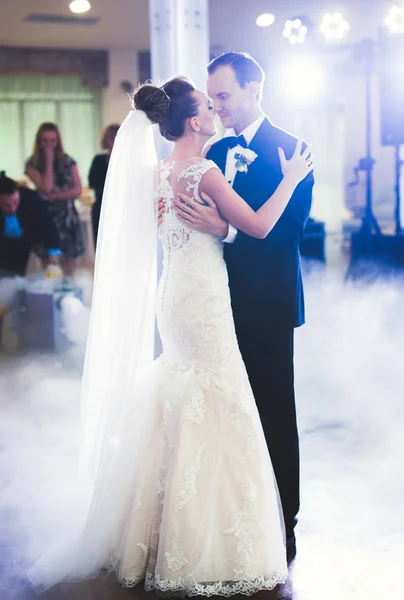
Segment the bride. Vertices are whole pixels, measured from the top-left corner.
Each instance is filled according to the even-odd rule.
[[[180,595],[214,595],[250,594],[274,587],[288,578],[283,523],[275,478],[255,402],[236,340],[221,239],[192,230],[175,215],[173,199],[183,193],[201,203],[205,193],[214,199],[223,217],[244,233],[261,239],[271,231],[287,205],[296,186],[313,169],[309,152],[298,142],[293,157],[288,162],[280,149],[283,179],[270,199],[255,213],[234,191],[214,163],[202,157],[202,148],[215,131],[214,112],[208,98],[185,79],[177,76],[160,87],[144,84],[134,95],[134,107],[118,132],[109,167],[102,209],[92,311],[82,387],[82,425],[81,462],[83,479],[91,482],[88,508],[77,540],[71,543],[70,559],[63,550],[40,560],[31,573],[32,582],[46,587],[61,579],[76,579],[93,576],[103,568],[112,569],[123,586],[134,586],[143,581],[147,590]],[[157,290],[156,277],[157,228],[156,200],[160,196],[166,205],[159,233],[164,253],[163,271]],[[152,124],[158,124],[162,136],[175,142],[171,155],[157,166]],[[155,312],[164,352],[153,361]]]

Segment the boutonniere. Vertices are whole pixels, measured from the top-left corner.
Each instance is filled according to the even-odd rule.
[[[236,165],[235,163],[236,168],[239,172],[248,173],[248,168],[257,157],[258,155],[253,151],[248,148],[242,148],[240,151],[235,153]]]

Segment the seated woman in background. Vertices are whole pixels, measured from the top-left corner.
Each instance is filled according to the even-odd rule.
[[[25,276],[29,258],[31,252],[40,253],[36,250],[41,247],[41,253],[46,254],[46,264],[58,264],[61,255],[59,237],[54,223],[50,216],[45,203],[37,193],[29,188],[21,187],[13,180],[7,177],[3,170],[0,174],[0,276]]]
[[[66,275],[72,275],[75,265],[75,259],[85,252],[80,220],[74,201],[82,193],[82,186],[75,161],[64,152],[60,133],[57,126],[52,123],[44,123],[39,127],[35,140],[33,154],[26,162],[26,175],[31,179],[39,193],[46,202],[51,216],[56,226],[59,235],[61,248],[63,255],[63,264]]]
[[[96,200],[92,207],[92,214],[91,212],[94,243],[96,248],[102,198],[109,161],[116,135],[120,126],[117,124],[110,124],[103,131],[101,139],[101,148],[107,152],[95,156],[91,165],[88,178],[89,182],[89,187],[94,190]]]

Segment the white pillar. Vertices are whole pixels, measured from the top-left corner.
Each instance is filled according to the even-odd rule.
[[[156,83],[170,78],[176,75],[183,75],[189,77],[197,88],[205,93],[207,77],[206,67],[209,59],[208,4],[208,0],[149,0],[151,51],[151,70],[152,80]],[[164,158],[169,152],[171,147],[170,143],[165,144],[161,137],[156,134],[156,146],[159,158]],[[161,351],[161,342],[156,327],[155,348],[155,356],[159,355]],[[162,265],[162,249],[159,243],[159,264],[158,275],[160,278]]]
[[[209,58],[208,4],[208,0],[149,0],[151,39],[151,54],[152,80],[164,80],[176,75],[184,75],[192,79],[196,87],[205,92],[207,79],[206,68]]]

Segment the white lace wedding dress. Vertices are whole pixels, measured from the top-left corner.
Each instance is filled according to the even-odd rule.
[[[159,163],[159,195],[165,199],[165,213],[160,235],[164,251],[163,271],[159,286],[158,324],[164,352],[153,364],[150,402],[155,403],[156,411],[145,453],[143,478],[137,485],[143,491],[131,508],[125,527],[124,543],[119,545],[119,555],[111,554],[111,561],[123,586],[133,586],[144,580],[147,590],[180,595],[213,595],[252,594],[260,590],[269,589],[286,580],[287,568],[281,511],[271,463],[252,392],[238,346],[232,316],[226,267],[222,256],[222,244],[216,237],[191,230],[176,217],[171,204],[175,193],[181,190],[201,202],[198,191],[199,181],[210,168],[217,168],[213,162],[199,158],[180,163]]]

